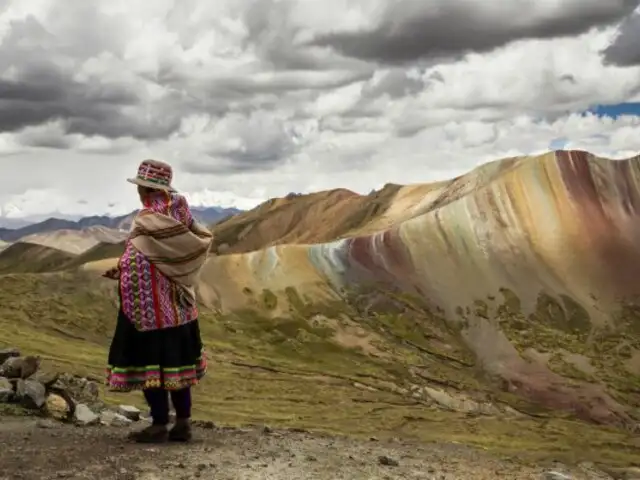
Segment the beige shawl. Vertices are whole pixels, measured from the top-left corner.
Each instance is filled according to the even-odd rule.
[[[129,239],[135,249],[141,253],[165,275],[174,282],[185,292],[187,299],[191,304],[195,303],[195,285],[200,271],[206,261],[209,249],[213,240],[213,235],[209,230],[194,220],[190,228],[176,219],[166,215],[148,210],[143,210],[135,217]]]

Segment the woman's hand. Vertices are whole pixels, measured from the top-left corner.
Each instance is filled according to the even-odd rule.
[[[119,267],[117,266],[105,271],[102,276],[110,279],[115,280],[119,279],[120,271]]]

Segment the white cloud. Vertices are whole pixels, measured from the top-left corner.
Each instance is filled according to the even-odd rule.
[[[71,8],[50,0],[11,1],[0,17],[0,216],[13,215],[118,213],[136,207],[136,195],[124,178],[133,175],[140,160],[151,157],[169,161],[176,169],[176,184],[196,205],[211,204],[248,208],[270,197],[341,186],[365,193],[388,182],[403,183],[424,182],[453,177],[493,158],[546,151],[553,140],[566,139],[566,148],[582,148],[617,158],[640,152],[639,117],[602,118],[580,114],[593,105],[637,101],[640,97],[640,68],[603,64],[602,53],[616,38],[615,14],[626,15],[631,1],[621,0],[605,8],[591,1],[582,20],[567,15],[576,5],[536,12],[535,20],[490,38],[493,23],[505,22],[500,11],[479,0],[449,0],[443,11],[437,40],[446,40],[449,28],[474,19],[460,14],[457,4],[482,9],[464,38],[455,40],[460,48],[447,54],[418,50],[402,63],[366,59],[371,50],[343,38],[326,40],[321,48],[302,45],[331,32],[354,32],[377,25],[393,7],[386,3],[349,0],[302,2],[259,0],[180,0],[146,2],[88,0]],[[421,19],[423,4],[403,0],[406,14],[391,16],[399,33],[375,41],[390,52],[400,43],[411,47],[407,12]],[[554,31],[561,38],[545,38],[546,31]]]

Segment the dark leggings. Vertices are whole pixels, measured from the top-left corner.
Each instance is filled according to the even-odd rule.
[[[175,391],[169,391],[159,388],[154,389],[145,389],[143,392],[151,411],[151,415],[154,425],[167,425],[169,422],[169,412],[170,408],[169,401],[169,396],[176,412],[176,418],[180,420],[185,420],[191,418],[191,388],[186,388]]]

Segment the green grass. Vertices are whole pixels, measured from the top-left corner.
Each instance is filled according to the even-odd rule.
[[[417,367],[435,381],[449,384],[453,390],[460,389],[479,399],[497,398],[487,381],[479,377],[473,358],[439,316],[400,296],[394,299],[399,309],[383,314],[362,315],[357,304],[342,307],[342,312],[375,338],[376,357],[360,348],[346,347],[335,339],[336,332],[347,327],[346,319],[330,323],[309,321],[309,314],[332,316],[341,309],[339,305],[312,306],[294,291],[288,291],[296,306],[287,318],[274,318],[250,311],[221,316],[203,310],[200,320],[202,335],[210,355],[209,375],[196,390],[195,416],[230,425],[263,424],[284,427],[294,427],[354,436],[403,437],[430,442],[459,442],[526,460],[590,461],[611,466],[640,465],[640,439],[625,432],[549,415],[545,418],[524,417],[506,420],[501,417],[476,417],[441,409],[419,401],[398,390],[416,381],[409,371]],[[103,375],[109,342],[116,319],[115,283],[87,274],[58,273],[43,275],[0,275],[0,346],[17,346],[25,353],[43,355],[47,368],[87,375]],[[141,404],[141,394],[111,394],[104,394],[108,402]],[[268,312],[273,300],[266,291],[258,293]],[[502,395],[498,400],[520,407],[521,400]],[[446,343],[453,346],[449,349],[439,348]]]
[[[73,261],[75,256],[66,252],[43,246],[34,244],[22,243],[15,243],[0,251],[0,274],[19,273],[41,273],[59,269],[68,263]]]

